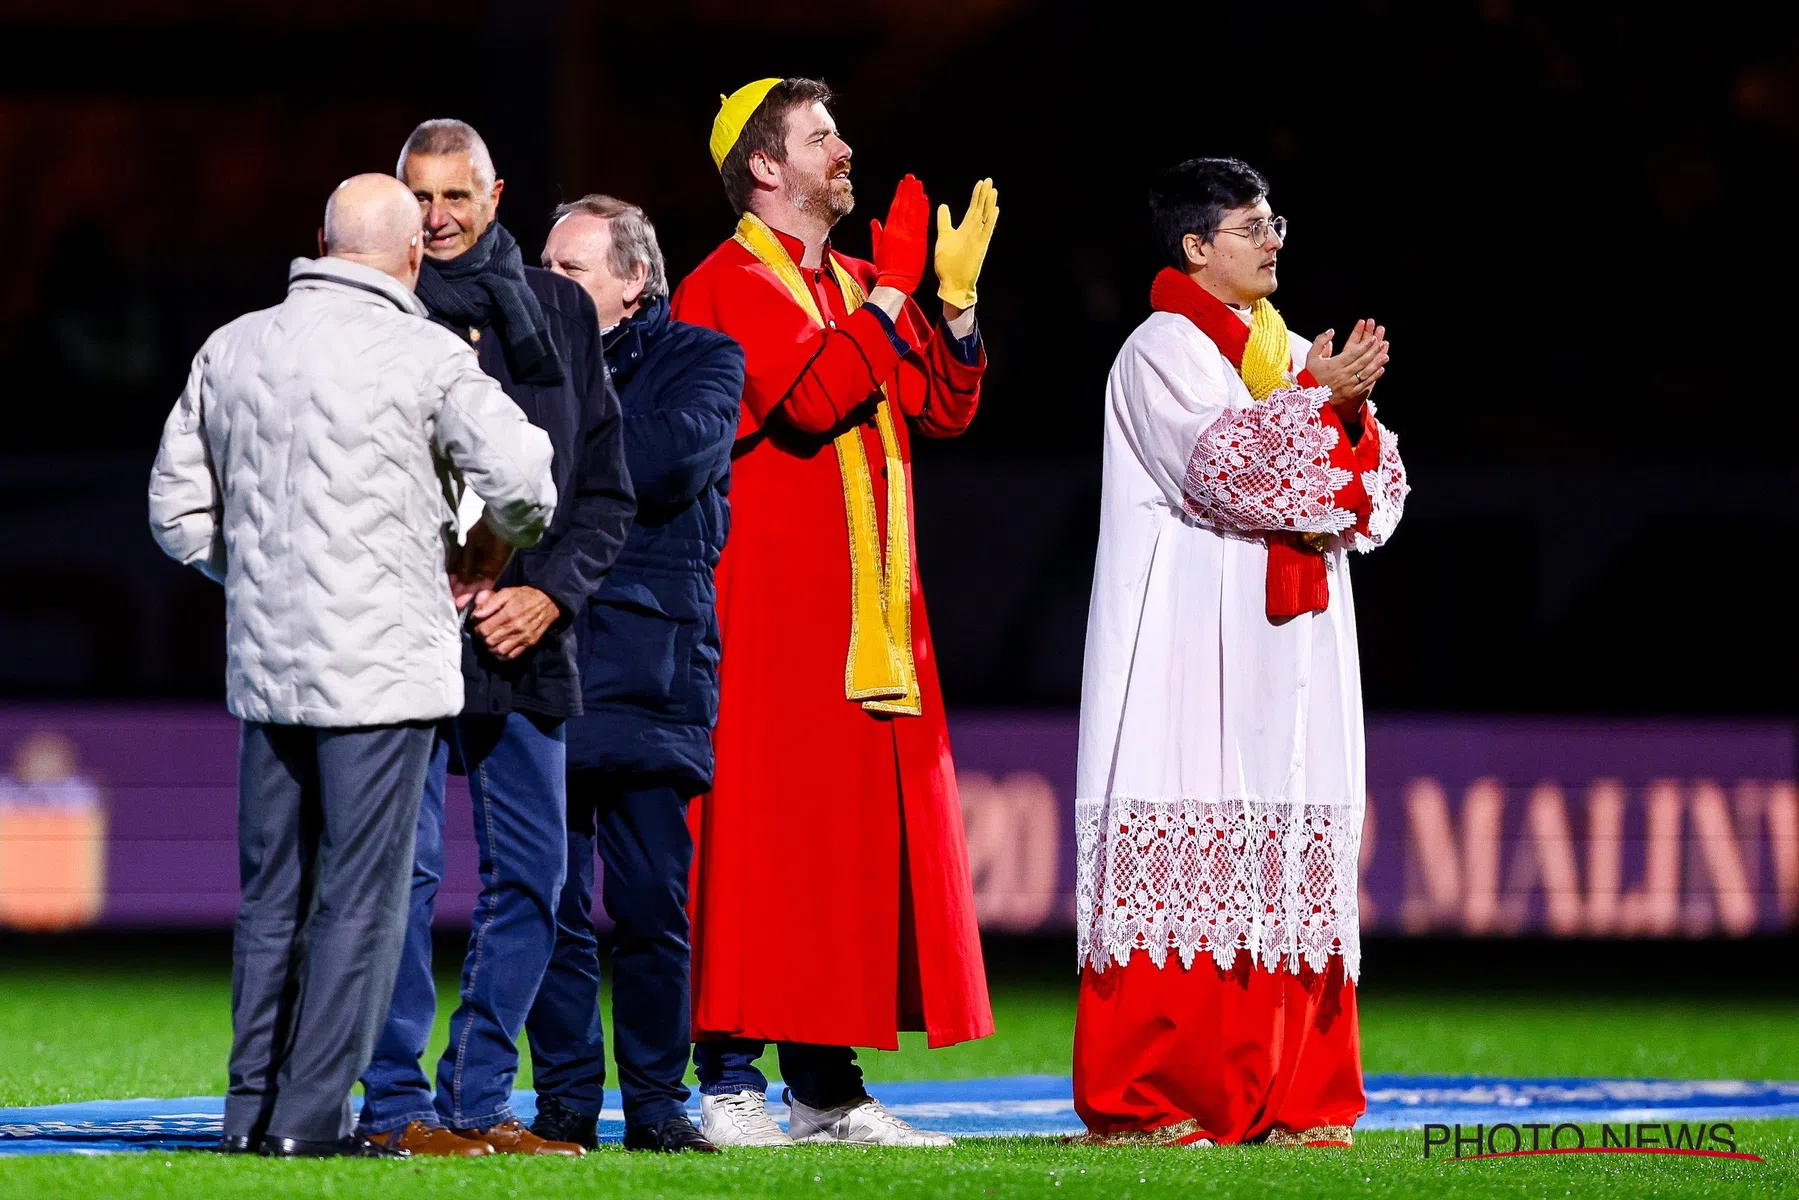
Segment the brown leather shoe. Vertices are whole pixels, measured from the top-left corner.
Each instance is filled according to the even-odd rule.
[[[482,1130],[455,1130],[458,1136],[487,1143],[498,1154],[539,1155],[582,1157],[585,1153],[583,1147],[571,1142],[549,1141],[534,1134],[520,1120],[512,1119]]]
[[[369,1140],[390,1148],[405,1150],[416,1156],[479,1157],[495,1153],[494,1148],[484,1139],[462,1136],[443,1127],[416,1120],[398,1130],[371,1135]]]

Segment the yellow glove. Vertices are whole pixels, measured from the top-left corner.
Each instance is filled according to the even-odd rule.
[[[968,309],[976,304],[976,284],[998,215],[997,193],[989,178],[975,184],[970,204],[960,225],[952,226],[948,205],[940,205],[937,215],[938,228],[934,264],[939,281],[938,296],[953,307]]]

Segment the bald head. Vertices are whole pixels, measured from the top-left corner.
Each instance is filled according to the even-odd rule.
[[[333,191],[325,210],[321,250],[327,256],[360,262],[394,276],[411,288],[415,285],[422,251],[421,214],[418,202],[404,184],[390,175],[369,173],[348,178]]]

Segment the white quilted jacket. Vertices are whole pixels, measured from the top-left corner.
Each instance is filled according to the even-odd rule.
[[[555,505],[550,441],[479,367],[472,348],[425,318],[423,304],[397,280],[362,264],[329,258],[293,261],[283,304],[244,316],[213,333],[193,361],[188,383],[166,423],[149,486],[150,527],[165,553],[225,583],[227,603],[228,706],[248,721],[338,727],[437,719],[460,712],[464,701],[459,624],[446,579],[446,555],[464,483],[487,504],[487,520],[506,540],[523,547],[539,539]]]

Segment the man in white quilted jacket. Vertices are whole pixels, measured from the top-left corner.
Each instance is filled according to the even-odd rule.
[[[422,256],[420,209],[406,188],[388,175],[360,175],[341,184],[327,204],[318,260],[294,260],[284,303],[230,322],[206,340],[167,423],[148,489],[152,530],[163,550],[226,586],[228,708],[241,719],[239,835],[243,898],[234,934],[233,1041],[221,1150],[288,1156],[390,1156],[400,1153],[353,1136],[350,1090],[369,1059],[390,999],[405,925],[416,822],[436,722],[464,707],[459,610],[498,574],[513,548],[534,544],[555,508],[550,444],[481,368],[467,344],[429,321],[413,292]],[[465,486],[485,501],[485,512],[451,563],[456,507]]]

